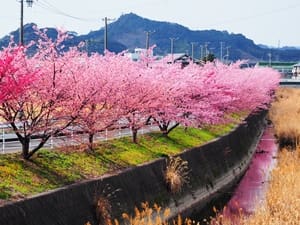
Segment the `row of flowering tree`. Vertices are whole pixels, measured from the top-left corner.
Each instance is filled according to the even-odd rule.
[[[164,60],[154,60],[146,57],[138,62],[134,62],[122,54],[115,54],[107,52],[104,56],[95,54],[89,56],[82,50],[80,46],[66,50],[63,42],[68,36],[60,31],[55,42],[48,38],[45,31],[40,33],[39,41],[28,46],[20,47],[11,42],[9,46],[0,52],[0,117],[10,125],[21,143],[23,158],[28,159],[46,143],[49,138],[67,132],[67,128],[79,130],[88,135],[87,150],[92,151],[95,134],[99,131],[107,128],[122,120],[132,129],[133,142],[137,142],[137,133],[150,119],[156,123],[165,136],[178,125],[201,127],[205,124],[215,124],[223,121],[228,113],[244,110],[253,111],[259,108],[266,108],[270,101],[279,81],[279,75],[276,71],[266,68],[254,68],[240,69],[241,62],[230,65],[225,65],[218,62],[210,63],[200,66],[192,63],[184,68],[177,64],[169,64]],[[41,140],[38,146],[30,150],[29,145],[32,136],[39,136]],[[27,49],[34,47],[37,51],[32,55],[26,54]]]

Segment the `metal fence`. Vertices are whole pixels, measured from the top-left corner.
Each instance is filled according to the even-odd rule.
[[[0,124],[1,136],[1,141],[0,139],[1,147],[1,153],[3,154],[7,153],[20,152],[22,148],[22,144],[18,141],[17,137],[10,126],[6,124]],[[51,149],[56,147],[67,146],[72,146],[77,145],[88,142],[88,134],[79,134],[74,132],[70,132],[70,134],[65,136],[54,136],[56,137],[51,136],[50,138],[44,146],[45,148],[49,148]],[[125,128],[120,126],[115,129],[107,129],[103,131],[97,133],[94,138],[94,142],[101,141],[105,141],[110,139],[126,137],[131,135],[131,128]],[[143,127],[137,132],[140,134],[148,133],[150,132],[159,130],[158,126],[151,124]],[[30,149],[32,149],[38,145],[41,139],[39,138],[35,138],[30,141]]]

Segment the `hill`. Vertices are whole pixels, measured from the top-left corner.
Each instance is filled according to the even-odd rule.
[[[228,33],[227,31],[207,30],[195,31],[183,26],[179,24],[167,22],[155,21],[141,17],[133,13],[123,15],[117,20],[108,25],[108,48],[110,51],[119,52],[127,49],[131,51],[135,48],[145,48],[146,44],[146,32],[150,32],[149,39],[150,46],[156,44],[155,53],[162,55],[170,53],[170,38],[177,38],[174,41],[174,53],[181,53],[183,52],[191,54],[191,43],[195,41],[194,48],[194,56],[199,59],[201,55],[203,56],[208,52],[213,54],[220,59],[221,55],[221,41],[222,43],[222,58],[228,58],[231,60],[246,59],[257,61],[268,61],[270,56],[272,61],[291,61],[295,62],[300,61],[300,49],[296,48],[267,48],[262,45],[257,45],[251,40],[241,34]],[[104,28],[83,35],[78,35],[73,32],[69,32],[74,38],[67,42],[65,46],[73,46],[77,44],[81,41],[85,41],[87,45],[86,48],[89,52],[103,52],[103,46]],[[24,30],[24,39],[26,43],[37,38],[32,29],[32,24],[26,24]],[[0,39],[0,46],[6,46],[9,40],[9,36]],[[50,35],[54,38],[56,37],[56,30],[53,28],[47,28]],[[18,41],[18,30],[11,32]]]

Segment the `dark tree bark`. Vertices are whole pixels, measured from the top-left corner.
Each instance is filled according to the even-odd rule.
[[[133,127],[131,130],[132,130],[132,139],[133,143],[135,143],[136,145],[137,141],[137,137],[138,129]]]
[[[94,152],[94,148],[93,147],[94,143],[94,139],[95,133],[91,132],[88,134],[88,147],[87,151],[90,152]]]

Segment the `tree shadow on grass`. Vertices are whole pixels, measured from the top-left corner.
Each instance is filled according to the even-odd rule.
[[[50,185],[54,185],[56,186],[70,184],[76,181],[77,180],[71,177],[73,176],[69,176],[65,174],[60,173],[56,170],[47,165],[48,164],[41,163],[41,161],[37,161],[33,159],[26,161],[24,161],[24,167],[32,173],[43,179],[47,180],[48,181]],[[80,175],[78,176],[78,180],[82,178],[84,178]]]
[[[193,146],[177,138],[175,138],[169,135],[167,136],[165,136],[160,133],[150,133],[152,134],[148,134],[151,138],[155,140],[155,142],[159,145],[164,145],[168,147],[168,148],[179,149],[183,150],[189,148],[193,147]],[[164,152],[163,154],[165,154]]]
[[[108,170],[107,173],[110,173],[115,171],[118,170],[124,169],[129,167],[134,165],[132,165],[127,162],[123,160],[119,159],[117,161],[110,158],[109,156],[110,154],[114,154],[113,152],[107,155],[107,154],[100,153],[102,152],[98,150],[99,151],[97,151],[90,153],[89,154],[96,159],[100,160],[104,164],[105,164]]]

